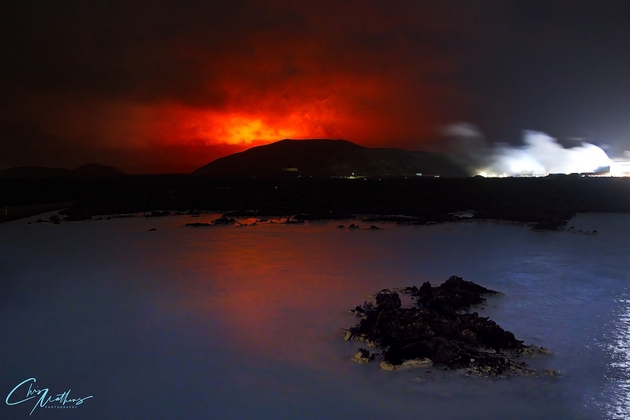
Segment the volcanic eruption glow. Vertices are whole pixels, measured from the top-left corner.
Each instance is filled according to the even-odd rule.
[[[306,114],[295,113],[283,115],[277,115],[272,113],[248,112],[235,110],[231,111],[199,109],[195,109],[179,106],[171,106],[157,111],[152,119],[155,132],[152,136],[158,136],[162,143],[185,144],[193,141],[208,145],[221,144],[231,146],[248,147],[273,142],[287,138],[300,139],[314,137],[328,137],[331,133],[326,124],[313,123],[313,118]]]
[[[297,138],[302,137],[301,130],[290,125],[283,125],[273,126],[258,117],[250,117],[236,114],[226,116],[218,125],[215,120],[210,122],[206,131],[214,131],[213,137],[222,139],[222,141],[228,144],[248,144],[255,141],[266,142],[275,141],[279,139],[293,137]]]

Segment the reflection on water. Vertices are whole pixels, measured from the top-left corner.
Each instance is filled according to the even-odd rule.
[[[187,298],[186,307],[198,317],[218,317],[231,343],[238,347],[238,351],[249,352],[248,357],[266,357],[281,361],[313,366],[330,366],[326,361],[333,356],[330,351],[313,344],[320,342],[336,343],[331,349],[346,344],[340,342],[342,327],[348,327],[355,320],[346,312],[361,299],[368,299],[368,295],[390,283],[389,274],[392,264],[387,260],[392,256],[385,250],[379,251],[378,244],[364,241],[385,232],[353,232],[337,230],[332,223],[295,226],[267,225],[237,229],[230,227],[187,231],[188,240],[194,238],[194,245],[187,247],[184,258],[166,259],[163,263],[165,272],[196,270],[196,275],[187,279],[179,292]]]
[[[607,383],[603,393],[603,407],[610,419],[621,420],[625,420],[630,418],[630,300],[626,293],[626,297],[617,301],[613,320],[610,323],[608,330],[609,339],[605,347],[609,354],[612,361],[607,372],[606,377]]]
[[[56,388],[69,387],[95,396],[76,416],[96,420],[118,417],[164,419],[249,418],[321,419],[350,417],[412,419],[421,414],[427,419],[629,418],[630,381],[630,297],[624,295],[628,257],[629,216],[599,218],[593,215],[575,220],[576,228],[598,229],[598,235],[538,233],[519,226],[476,223],[413,227],[384,224],[381,231],[336,229],[337,222],[186,229],[187,218],[125,219],[88,223],[28,226],[20,222],[0,226],[0,337],[11,345],[0,346],[0,404],[6,390],[32,375]],[[357,321],[347,311],[381,288],[416,285],[428,280],[436,285],[455,274],[505,293],[505,297],[491,299],[483,312],[527,342],[552,348],[556,356],[532,361],[538,366],[561,369],[564,378],[515,379],[503,382],[472,380],[434,370],[417,381],[418,372],[383,372],[376,366],[360,366],[348,360],[361,343],[343,341],[341,329]],[[0,405],[0,418],[22,418],[20,413]],[[49,410],[47,419],[67,419],[67,413]]]

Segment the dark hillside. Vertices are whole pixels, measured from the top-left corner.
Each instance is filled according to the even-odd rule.
[[[192,174],[218,178],[272,178],[282,177],[287,178],[300,176],[331,177],[363,176],[368,177],[413,176],[419,173],[444,176],[467,176],[466,172],[438,154],[405,151],[400,149],[378,148],[368,148],[343,140],[314,139],[310,140],[291,140],[287,139],[267,145],[254,147],[245,151],[220,158],[196,170]]]

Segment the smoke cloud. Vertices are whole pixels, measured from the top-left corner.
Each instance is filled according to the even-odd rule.
[[[480,131],[473,125],[462,123],[446,126],[441,133],[447,138],[442,149],[453,161],[466,167],[473,174],[480,174],[484,176],[545,176],[550,174],[588,173],[608,170],[612,162],[604,150],[596,145],[585,142],[580,146],[569,148],[565,148],[554,138],[544,133],[535,131],[524,131],[523,138],[523,146],[514,146],[500,143],[490,146]]]
[[[457,104],[468,103],[463,89],[453,86],[463,61],[462,52],[483,44],[484,35],[468,22],[475,5],[451,7],[441,2],[399,1],[394,5],[376,1],[302,1],[214,0],[183,2],[172,0],[141,2],[114,0],[89,2],[70,0],[59,2],[0,2],[0,16],[5,16],[0,46],[6,66],[0,66],[0,95],[0,167],[37,165],[74,167],[89,162],[109,163],[129,172],[193,170],[229,150],[234,151],[287,138],[343,138],[367,146],[397,146],[430,141],[435,127],[463,117]]]
[[[520,175],[543,176],[550,174],[565,173],[586,173],[604,170],[610,167],[611,161],[603,149],[590,143],[583,143],[580,147],[566,148],[562,147],[555,139],[541,132],[524,131],[524,146],[520,148],[500,146],[496,149],[491,165],[484,169],[486,173],[498,175]]]
[[[454,121],[476,121],[491,139],[513,139],[520,127],[536,127],[556,133],[573,133],[606,140],[618,152],[630,149],[630,127],[627,123],[627,111],[630,107],[630,27],[627,23],[630,2],[592,2],[584,7],[568,7],[562,2],[535,0],[523,2],[488,0],[399,0],[391,3],[377,0],[314,1],[294,0],[164,0],[142,1],[114,0],[0,1],[2,23],[0,81],[0,168],[15,166],[54,166],[75,167],[90,162],[112,165],[131,173],[190,171],[230,152],[287,138],[341,138],[369,147],[391,147],[422,151],[434,147],[436,129]],[[474,126],[459,125],[451,130],[448,154],[472,170],[500,164],[486,159],[510,150],[490,146]]]

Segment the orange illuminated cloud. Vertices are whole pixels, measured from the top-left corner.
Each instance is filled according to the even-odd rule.
[[[22,49],[29,52],[28,60],[16,58],[15,75],[8,76],[5,119],[9,120],[14,147],[0,150],[0,164],[16,164],[15,156],[40,156],[40,163],[67,162],[68,167],[92,161],[118,165],[131,172],[192,170],[226,153],[287,138],[342,138],[367,146],[418,148],[434,135],[437,126],[461,119],[459,107],[466,108],[467,97],[449,79],[458,69],[463,43],[452,34],[468,33],[466,5],[458,5],[457,19],[449,7],[407,0],[390,4],[376,1],[320,2],[267,1],[205,2],[185,7],[167,0],[159,0],[152,4],[132,2],[108,2],[89,13],[81,8],[65,14],[50,8],[44,15],[26,14],[29,18],[19,25],[19,33],[44,34]],[[31,145],[33,139],[45,139],[40,147]],[[1,161],[10,151],[14,156],[12,161]]]
[[[267,143],[286,138],[305,138],[315,134],[313,130],[309,130],[303,119],[298,116],[290,115],[279,118],[262,114],[253,115],[242,112],[209,112],[190,110],[180,123],[182,137],[192,139],[204,140],[207,144],[222,143],[233,145],[248,145],[254,143]]]
[[[270,23],[255,28],[245,27],[237,39],[232,40],[233,49],[224,49],[219,56],[195,42],[182,41],[173,52],[195,65],[186,68],[197,88],[194,92],[173,97],[153,105],[154,123],[148,126],[149,136],[164,144],[224,144],[245,147],[277,141],[286,138],[342,138],[368,146],[392,146],[417,148],[418,143],[432,137],[437,126],[451,121],[457,108],[444,105],[451,102],[463,103],[462,94],[456,89],[438,80],[456,69],[456,63],[450,55],[416,41],[414,32],[438,31],[444,17],[423,15],[426,10],[413,8],[363,8],[358,5],[335,7],[337,14],[323,13],[319,8],[279,1],[262,8],[262,20],[269,19]]]
[[[299,139],[312,138],[342,138],[368,145],[386,145],[393,140],[405,140],[422,138],[431,134],[436,124],[440,123],[436,97],[445,93],[440,87],[404,85],[400,76],[391,73],[390,78],[384,76],[340,73],[323,76],[319,74],[308,75],[278,84],[277,90],[258,89],[251,78],[241,79],[241,86],[231,91],[223,108],[194,107],[176,103],[163,104],[152,109],[152,123],[147,125],[152,132],[150,136],[166,144],[204,143],[208,145],[224,144],[245,146],[272,142],[287,138]],[[422,99],[410,102],[406,95],[419,95]]]

